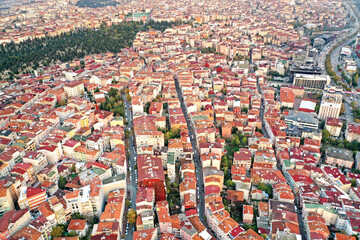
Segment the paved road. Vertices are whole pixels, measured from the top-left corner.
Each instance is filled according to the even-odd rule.
[[[344,3],[345,6],[352,16],[356,19],[355,28],[350,31],[350,32],[346,34],[342,34],[335,42],[331,44],[331,48],[332,47],[336,44],[342,41],[345,41],[336,48],[334,49],[330,57],[331,57],[331,62],[333,69],[336,73],[337,75],[341,76],[341,74],[338,70],[337,67],[340,63],[338,59],[340,55],[341,48],[350,44],[350,42],[356,40],[356,34],[354,37],[347,39],[348,37],[358,31],[359,31],[359,28],[360,20],[358,15],[354,10],[349,4],[350,3]],[[327,52],[331,49],[330,47]],[[322,60],[325,61],[325,58]],[[356,7],[355,10],[357,11]],[[326,53],[325,56],[326,58]]]
[[[200,155],[197,146],[197,141],[195,137],[195,129],[193,125],[190,120],[187,110],[182,92],[177,78],[175,78],[175,81],[176,89],[181,105],[182,110],[186,119],[189,133],[190,140],[194,151],[194,160],[197,183],[198,211],[199,217],[201,221],[207,229],[211,235],[212,231],[205,220],[205,213],[204,215],[205,209],[204,183],[203,176],[202,165],[200,159]]]
[[[262,124],[262,130],[264,137],[269,138],[269,135],[265,127],[264,122],[265,103],[265,102],[263,98],[263,96],[261,96],[261,100],[260,113],[260,117]],[[257,87],[258,93],[260,93],[261,94],[259,82],[259,80],[257,77]]]
[[[339,61],[340,53],[341,49],[344,47],[349,45],[351,41],[356,40],[356,36],[354,37],[349,39],[345,41],[336,48],[333,51],[330,57],[331,59],[331,64],[333,69],[338,76],[341,76],[341,74],[338,70],[338,67],[336,66],[340,65],[341,67],[341,61]],[[347,84],[349,84],[344,80],[343,82]],[[351,78],[352,77],[348,75],[348,77],[349,77]]]
[[[318,56],[318,62],[319,66],[323,69],[323,72],[325,72],[325,62],[326,56],[331,49],[337,44],[344,40],[349,36],[356,32],[359,28],[360,20],[357,15],[350,6],[349,3],[344,3],[345,6],[355,18],[356,19],[355,28],[348,33],[342,33],[335,41],[330,43],[325,46],[323,50]],[[353,40],[354,40],[354,37],[343,44],[333,51],[331,58],[332,65],[334,70],[339,76],[339,72],[337,70],[338,60],[337,62],[338,55],[335,55],[336,51],[339,55],[339,50],[340,51],[342,46],[344,46]],[[337,56],[335,57],[332,56]]]
[[[127,140],[128,146],[129,156],[128,167],[128,178],[127,182],[128,182],[127,188],[130,192],[131,208],[136,210],[137,183],[136,181],[137,177],[135,169],[135,158],[137,155],[135,148],[134,141],[134,137],[132,133],[133,123],[131,108],[131,107],[130,103],[126,100],[126,93],[125,95],[124,93],[123,98],[125,102],[125,110],[126,114],[127,126],[124,128],[130,131],[130,134]],[[129,227],[128,232],[125,239],[130,240],[134,239],[133,238],[133,227]],[[124,221],[126,221],[126,214],[124,217]]]
[[[353,109],[352,111],[351,101],[348,97],[344,96],[345,104],[344,102],[345,108],[345,118],[347,122],[347,123],[351,123],[354,122]]]

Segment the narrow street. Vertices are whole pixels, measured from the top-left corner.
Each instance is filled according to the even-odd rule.
[[[295,204],[298,217],[299,227],[300,233],[302,237],[303,240],[311,240],[307,238],[307,235],[305,229],[304,218],[302,213],[302,209],[299,208],[300,205],[299,200],[299,199],[296,195],[295,198]],[[288,183],[289,185],[289,182]]]
[[[190,120],[185,103],[183,96],[178,79],[175,76],[175,82],[177,94],[181,104],[181,108],[184,114],[185,120],[186,118],[189,134],[190,139],[194,153],[194,160],[197,183],[198,211],[199,217],[201,221],[207,229],[209,233],[212,233],[212,231],[205,220],[205,197],[204,182],[203,177],[202,166],[200,158],[200,154],[197,147],[197,141],[195,137],[195,129],[193,125]]]
[[[127,189],[129,190],[130,194],[131,208],[136,210],[137,185],[136,181],[137,177],[135,171],[135,158],[137,154],[136,153],[134,142],[134,137],[132,133],[133,123],[130,103],[128,102],[126,98],[126,94],[123,94],[123,98],[125,103],[125,107],[127,126],[124,127],[125,130],[129,130],[130,133],[127,142],[128,149],[127,150],[129,153],[128,169],[130,174],[128,174],[127,183]],[[130,240],[134,239],[133,238],[133,228],[131,225],[128,230],[128,232],[125,239]],[[124,221],[127,221],[126,216],[125,214],[124,217]]]
[[[297,215],[298,215],[298,219],[300,232],[301,235],[303,240],[307,240],[307,236],[305,230],[304,221],[298,200],[296,199],[295,203]],[[262,122],[262,129],[264,137],[269,138],[269,135],[264,125],[264,120],[265,104],[265,100],[261,92],[261,90],[259,85],[259,81],[257,78],[257,89],[259,93],[260,93],[262,97],[261,98],[260,117]],[[277,165],[277,169],[281,171],[282,171],[282,167],[280,162],[278,160]],[[285,172],[282,173],[285,175]],[[289,184],[290,185],[288,181],[287,184]]]
[[[265,106],[265,102],[262,95],[261,100],[260,113],[260,117],[262,124],[262,130],[264,137],[269,138],[269,135],[264,125],[264,118]],[[257,79],[257,89],[259,94],[261,94],[259,83],[258,77]]]

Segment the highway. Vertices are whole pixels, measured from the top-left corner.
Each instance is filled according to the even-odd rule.
[[[341,48],[348,45],[357,38],[357,34],[354,37],[348,38],[353,34],[359,31],[360,19],[356,8],[355,9],[348,4],[350,3],[344,3],[345,7],[348,9],[352,16],[356,19],[355,28],[347,34],[342,33],[339,38],[335,41],[326,45],[322,52],[319,54],[318,61],[319,66],[322,68],[325,74],[325,60],[327,55],[332,48],[333,50],[331,53],[330,58],[331,64],[333,69],[338,76],[341,76],[341,74],[338,70],[337,66],[342,64],[339,61]],[[344,94],[345,103],[345,117],[348,123],[354,121],[351,104],[351,100]],[[360,103],[360,98],[359,94],[352,94],[353,101]],[[353,55],[358,67],[360,67],[360,59]],[[340,44],[335,48],[333,47],[337,44]],[[330,84],[335,85],[333,81]]]
[[[359,26],[360,20],[358,16],[354,11],[349,4],[350,3],[344,3],[345,6],[353,16],[354,16],[356,20],[355,27],[350,33],[346,33],[342,32],[341,34],[335,41],[328,44],[324,47],[323,51],[319,54],[318,59],[318,64],[323,70],[324,73],[325,71],[325,62],[326,56],[333,47],[337,44],[343,41],[345,41],[344,43],[339,45],[336,49],[334,49],[331,55],[331,61],[333,68],[333,69],[339,76],[339,72],[337,71],[338,59],[341,48],[355,39],[356,39],[356,36],[350,39],[346,39],[350,36],[358,31],[359,31]]]

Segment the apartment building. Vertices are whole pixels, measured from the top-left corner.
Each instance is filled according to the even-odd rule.
[[[7,212],[1,217],[0,222],[0,238],[4,239],[8,239],[15,234],[21,229],[29,224],[31,220],[31,217],[29,209],[23,209],[19,210],[12,210]]]
[[[64,90],[69,98],[71,97],[75,97],[83,95],[85,93],[84,84],[83,82],[79,81],[72,81],[74,82],[66,83],[64,86]]]
[[[329,86],[325,86],[324,92],[322,98],[319,111],[319,118],[321,119],[334,118],[338,118],[340,114],[342,103],[342,99],[343,95],[342,94],[342,90],[337,87]]]
[[[9,187],[1,186],[0,189],[0,216],[2,216],[7,212],[16,208],[15,207],[11,194]]]
[[[47,195],[45,190],[39,188],[27,187],[21,187],[18,202],[19,206],[21,209],[30,208],[30,210],[34,210],[47,201]]]

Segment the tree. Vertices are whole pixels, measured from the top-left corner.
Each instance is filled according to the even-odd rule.
[[[354,73],[352,77],[352,85],[356,87],[358,85],[359,73]],[[358,71],[358,68],[357,69]]]
[[[94,217],[88,220],[89,224],[94,225],[94,224],[98,224],[100,220],[98,216],[94,216]]]
[[[356,179],[350,179],[351,185],[352,187],[356,187]]]
[[[53,240],[56,237],[62,237],[64,233],[64,227],[62,226],[55,226],[57,227],[53,227],[51,232],[50,235]]]
[[[235,188],[235,184],[232,180],[228,179],[225,184],[228,188]]]
[[[67,179],[62,176],[61,175],[58,181],[58,184],[59,188],[63,190],[64,189],[67,182]]]
[[[260,133],[263,134],[263,131],[260,127],[260,130],[257,126],[255,130],[255,131]]]
[[[75,173],[76,171],[76,166],[77,165],[73,164],[72,163],[71,172]]]
[[[265,184],[260,182],[258,185],[258,189],[262,191],[265,191],[269,196],[269,198],[272,198],[272,186],[269,184]]]
[[[258,231],[257,227],[255,225],[245,224],[244,227],[246,230],[251,229],[255,231],[256,233]]]
[[[144,107],[144,112],[149,113],[149,109],[151,104],[150,102],[147,102]]]
[[[157,95],[155,99],[152,101],[156,102],[160,102],[161,98],[161,94]]]
[[[165,114],[168,114],[168,103],[164,103],[163,106],[163,107]]]
[[[67,102],[65,99],[63,99],[59,101],[59,105],[61,106],[65,106]]]
[[[130,102],[131,101],[131,97],[129,93],[127,93],[126,96],[127,101]]]
[[[127,215],[127,220],[129,224],[133,224],[133,226],[136,222],[136,219],[137,215],[135,210],[134,209],[130,209]]]
[[[346,110],[345,111],[345,106],[343,102],[341,105],[341,108],[340,113],[343,114],[344,114]]]
[[[246,141],[248,140],[247,137],[243,137],[241,143],[243,146],[246,146],[248,142]]]
[[[130,135],[130,131],[127,129],[125,129],[124,133],[125,131],[125,138],[128,139]]]
[[[67,237],[75,237],[79,235],[75,232],[77,231],[70,231],[67,235]]]
[[[100,89],[97,87],[94,92],[96,93],[100,92]]]
[[[108,90],[108,95],[111,97],[116,97],[114,96],[118,95],[118,90],[113,88],[110,88],[109,92]]]
[[[322,132],[322,141],[324,142],[328,142],[331,137],[331,135],[329,131],[325,129],[323,129]]]
[[[242,109],[242,113],[243,112],[247,114],[248,112],[248,108],[247,107],[243,107]]]
[[[239,146],[240,144],[240,140],[238,136],[237,135],[234,137],[233,144],[231,145]]]
[[[74,213],[71,215],[71,219],[84,219],[86,218],[79,213]]]
[[[227,169],[228,165],[228,158],[225,154],[222,158],[221,164],[224,169],[226,167]]]
[[[270,70],[268,74],[269,75],[275,77],[279,76],[280,74],[276,71]]]
[[[132,205],[131,204],[130,200],[127,199],[125,203],[126,203],[126,207],[128,208]]]

